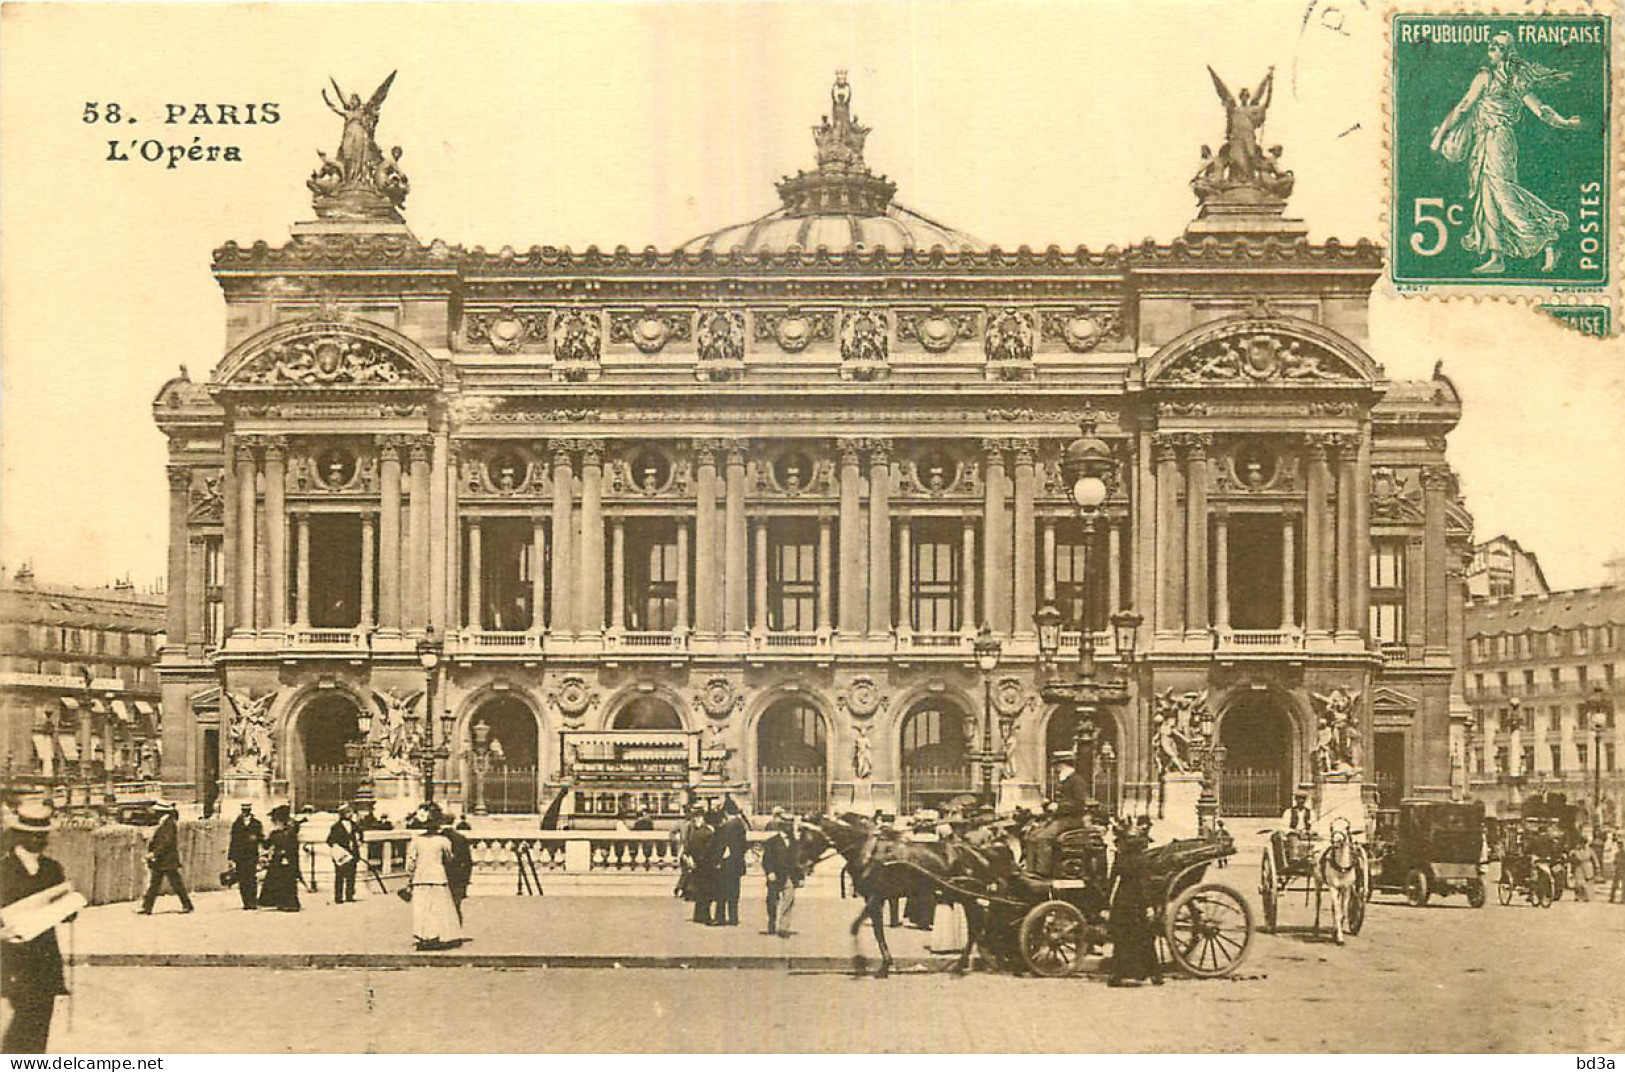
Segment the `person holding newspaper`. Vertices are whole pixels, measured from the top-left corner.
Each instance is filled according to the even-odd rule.
[[[11,1007],[11,1019],[0,1041],[0,1053],[45,1053],[56,997],[67,993],[61,955],[55,933],[56,924],[69,921],[87,901],[71,888],[59,863],[44,854],[54,812],[53,803],[44,799],[23,802],[6,815],[0,842],[0,956],[0,994]]]

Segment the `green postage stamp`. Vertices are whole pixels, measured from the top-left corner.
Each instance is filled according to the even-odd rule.
[[[1397,13],[1390,22],[1390,160],[1391,280],[1402,291],[1501,293],[1507,296],[1606,293],[1617,266],[1616,175],[1614,32],[1611,18],[1602,14],[1500,14]]]

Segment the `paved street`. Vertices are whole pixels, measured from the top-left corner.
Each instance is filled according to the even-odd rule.
[[[799,905],[801,934],[787,942],[760,935],[762,907],[750,897],[741,929],[718,931],[681,922],[680,905],[668,898],[482,898],[470,903],[472,943],[461,952],[517,966],[551,953],[664,955],[714,967],[668,968],[453,966],[445,954],[408,955],[409,907],[390,896],[343,909],[317,903],[300,916],[240,913],[213,895],[194,914],[137,919],[125,905],[91,910],[78,928],[78,948],[93,959],[79,968],[72,1025],[63,1009],[52,1045],[57,1051],[228,1051],[689,1050],[816,1051],[1093,1050],[1618,1051],[1625,1047],[1625,990],[1617,984],[1625,947],[1625,906],[1565,901],[1546,911],[1518,905],[1471,911],[1459,897],[1420,911],[1386,898],[1372,906],[1365,933],[1341,950],[1307,932],[1313,911],[1294,901],[1282,908],[1286,934],[1258,937],[1239,978],[1215,983],[1176,978],[1162,989],[1111,990],[1099,974],[1057,981],[979,974],[960,980],[938,973],[948,958],[928,954],[923,932],[893,931],[895,951],[915,967],[887,981],[849,978],[851,902],[815,897]],[[350,952],[370,967],[275,970],[260,965],[325,949]],[[235,967],[124,967],[162,950],[237,962]],[[1233,867],[1214,876],[1251,891],[1257,878],[1251,868]],[[727,970],[719,966],[769,956],[785,959],[775,967]],[[278,1006],[299,1009],[292,1018],[265,1015]],[[396,963],[438,966],[394,971]]]

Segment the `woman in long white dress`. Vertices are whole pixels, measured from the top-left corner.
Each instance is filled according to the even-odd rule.
[[[1485,275],[1505,272],[1505,257],[1528,258],[1544,253],[1542,271],[1551,272],[1557,263],[1556,241],[1569,227],[1569,218],[1519,184],[1516,126],[1524,108],[1547,125],[1566,131],[1579,128],[1580,118],[1564,118],[1533,93],[1538,87],[1567,80],[1571,75],[1525,60],[1517,50],[1509,33],[1495,33],[1488,44],[1488,64],[1479,70],[1464,97],[1432,133],[1431,148],[1453,162],[1468,161],[1472,220],[1462,244],[1466,250],[1483,252],[1488,258],[1473,271]]]
[[[452,855],[452,847],[448,839],[441,834],[437,823],[433,822],[409,843],[407,860],[412,894],[413,931],[418,950],[445,949],[464,942],[456,907],[450,889],[447,867]]]

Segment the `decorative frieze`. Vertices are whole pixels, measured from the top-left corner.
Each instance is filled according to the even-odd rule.
[[[550,312],[544,309],[507,306],[494,309],[474,309],[464,313],[464,340],[472,346],[489,346],[493,352],[504,355],[513,354],[527,347],[541,346],[546,342]]]
[[[596,377],[601,359],[602,339],[599,318],[596,313],[582,310],[570,310],[556,314],[552,329],[552,336],[555,362],[554,371],[555,378],[575,382],[590,380]]]
[[[741,312],[725,309],[702,312],[697,337],[697,353],[699,364],[696,373],[700,378],[721,381],[743,377],[746,336],[745,318]]]
[[[949,351],[958,341],[973,338],[977,330],[977,315],[971,310],[946,310],[938,306],[925,311],[913,310],[897,312],[897,329],[899,342],[916,342],[929,353],[940,354]]]
[[[1122,317],[1115,308],[1101,307],[1087,307],[1067,310],[1045,310],[1040,317],[1041,332],[1043,339],[1061,341],[1074,353],[1084,353],[1094,349],[1105,342],[1122,336]]]
[[[773,341],[786,353],[799,353],[815,342],[833,342],[837,333],[837,321],[835,310],[808,310],[793,307],[786,309],[757,309],[753,315],[755,338],[759,341]]]
[[[615,344],[631,344],[644,354],[657,354],[669,344],[685,342],[693,337],[693,311],[660,310],[651,308],[638,311],[613,311],[609,312],[610,343]]]
[[[842,378],[864,381],[883,378],[889,373],[889,327],[887,315],[882,309],[860,308],[849,311],[843,318],[840,337],[840,346],[843,363],[841,372]]]

